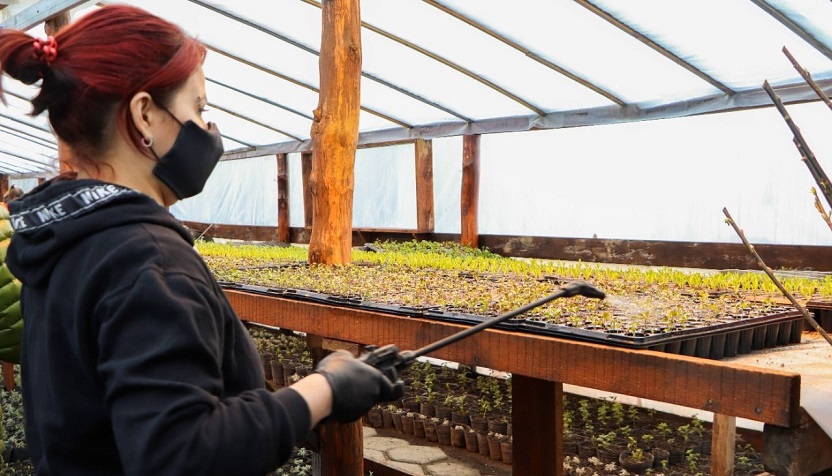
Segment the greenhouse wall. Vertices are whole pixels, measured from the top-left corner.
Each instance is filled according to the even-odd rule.
[[[832,234],[814,207],[810,191],[815,184],[792,143],[791,133],[773,107],[754,110],[645,122],[542,131],[484,135],[481,140],[481,167],[479,233],[492,234],[674,241],[737,242],[738,238],[724,222],[722,207],[727,207],[753,243],[830,245]],[[211,223],[276,226],[276,161],[273,157],[221,162],[203,194],[173,207],[172,212],[181,219]],[[413,145],[362,149],[357,152],[353,222],[355,227],[412,229],[416,227]],[[456,137],[433,140],[434,168],[435,230],[439,233],[459,233],[462,139]],[[832,169],[832,144],[826,139],[832,123],[832,115],[824,104],[812,103],[788,108],[823,166]],[[303,226],[300,154],[289,154],[290,226]]]

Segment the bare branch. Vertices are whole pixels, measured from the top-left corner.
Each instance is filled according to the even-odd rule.
[[[818,196],[817,191],[813,186],[811,189],[811,191],[814,197],[814,203],[815,207],[819,212],[828,226],[832,231],[832,222],[829,215],[825,210]]]
[[[773,281],[776,286],[784,295],[801,313],[805,319],[809,322],[811,326],[823,336],[830,345],[832,345],[832,338],[815,320],[809,313],[783,285],[761,258],[753,247],[746,238],[743,232],[737,225],[726,208],[723,208],[723,212],[726,217],[726,223],[731,225],[749,251],[753,256],[761,268],[769,277]]]

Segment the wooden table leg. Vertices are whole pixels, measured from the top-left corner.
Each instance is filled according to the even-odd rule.
[[[313,476],[364,476],[363,458],[363,432],[361,420],[356,422],[343,424],[334,422],[320,424],[315,430],[318,436],[319,449],[312,458]],[[324,348],[324,339],[315,335],[307,335],[307,345],[315,365],[330,352]]]
[[[763,445],[765,449],[763,455],[763,463],[766,471],[779,475],[821,475],[826,476],[832,474],[832,439],[805,410],[801,409],[801,420],[799,424],[787,428],[765,423],[763,433]],[[804,393],[804,398],[813,391]]]
[[[513,458],[513,475],[563,476],[563,438],[562,429],[563,406],[562,402],[563,392],[562,383],[546,381],[514,374],[512,378],[512,396]]]
[[[716,476],[734,476],[734,462],[736,439],[736,417],[715,413],[713,420],[713,425],[710,474]]]
[[[14,371],[14,364],[6,362],[2,362],[2,370],[4,386],[7,391],[11,391],[15,388]]]

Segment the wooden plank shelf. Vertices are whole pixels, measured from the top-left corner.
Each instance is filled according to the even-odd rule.
[[[514,460],[516,474],[560,475],[563,471],[558,459],[557,442],[561,431],[561,399],[552,397],[559,395],[564,383],[664,402],[713,412],[728,417],[741,417],[784,428],[794,427],[801,422],[800,395],[800,377],[797,373],[728,364],[716,361],[646,350],[633,350],[545,336],[489,329],[434,353],[432,357],[510,372],[518,378],[513,401],[533,403],[545,410],[543,419],[515,406],[512,412],[516,441],[539,441],[535,444],[515,445]],[[462,330],[465,326],[422,319],[299,301],[226,289],[226,294],[241,319],[260,324],[307,333],[329,339],[366,345],[397,344],[401,350],[415,349]],[[517,472],[525,460],[532,473]],[[724,441],[715,441],[714,445],[726,446]],[[520,435],[517,431],[534,433]],[[733,431],[724,432],[731,438]]]

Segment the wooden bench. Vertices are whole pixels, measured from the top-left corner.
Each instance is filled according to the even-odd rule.
[[[468,363],[512,373],[514,445],[514,474],[562,475],[562,387],[564,383],[664,402],[714,412],[711,472],[715,475],[732,474],[734,457],[735,417],[742,417],[785,429],[796,428],[805,420],[800,408],[800,375],[796,373],[763,369],[652,351],[640,351],[543,336],[497,330],[486,330],[456,344],[436,351],[432,356],[450,361]],[[230,290],[226,294],[242,320],[306,333],[318,337],[353,343],[382,345],[393,343],[403,350],[418,348],[464,329],[461,325],[265,296]],[[348,455],[362,455],[361,431],[354,425],[325,425],[321,432],[320,474],[363,475],[363,457],[350,468]]]

